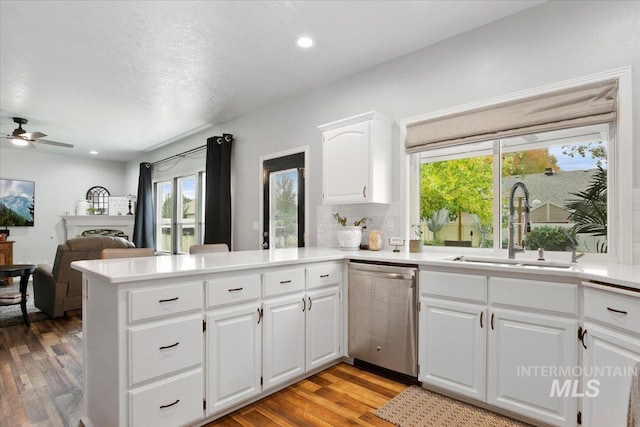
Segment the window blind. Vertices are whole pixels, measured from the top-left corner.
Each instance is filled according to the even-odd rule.
[[[616,120],[618,83],[616,79],[582,86],[507,102],[454,114],[408,124],[405,142],[406,153],[410,153],[486,140],[523,135],[540,132],[611,122]]]

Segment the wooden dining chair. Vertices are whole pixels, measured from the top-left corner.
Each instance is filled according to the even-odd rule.
[[[189,254],[215,253],[229,252],[229,246],[225,243],[218,243],[216,244],[211,244],[191,245],[189,248]]]

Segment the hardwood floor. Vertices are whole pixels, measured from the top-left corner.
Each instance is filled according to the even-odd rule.
[[[408,387],[405,385],[343,363],[330,368],[264,399],[208,424],[207,427],[220,426],[335,426],[394,426],[374,416],[376,409]]]
[[[31,328],[19,325],[0,328],[0,426],[32,426],[36,427],[53,426],[78,426],[81,414],[82,398],[82,325],[80,316],[31,323]]]
[[[31,328],[20,325],[0,328],[0,426],[23,427],[77,427],[81,416],[82,406],[82,327],[80,315],[71,317],[32,323]],[[377,408],[405,389],[406,385],[390,380],[345,364],[339,364],[268,397],[211,423],[206,426],[345,426],[349,425],[370,426],[393,426],[373,415]]]

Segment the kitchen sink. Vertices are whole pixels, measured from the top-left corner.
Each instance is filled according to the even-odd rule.
[[[494,257],[480,257],[458,256],[453,258],[447,258],[447,260],[473,264],[487,265],[502,266],[545,269],[549,268],[556,269],[571,269],[576,263],[541,260],[527,260],[509,259]]]

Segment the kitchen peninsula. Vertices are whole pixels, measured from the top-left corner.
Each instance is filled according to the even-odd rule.
[[[516,357],[518,353],[492,345],[496,333],[510,333],[508,326],[522,319],[538,321],[536,329],[552,335],[559,348],[557,353],[546,346],[544,363],[603,363],[600,342],[609,345],[609,336],[615,337],[617,348],[625,348],[626,355],[640,362],[640,342],[638,336],[640,317],[640,266],[580,263],[564,268],[452,261],[458,254],[433,253],[345,252],[334,249],[310,248],[73,262],[73,268],[83,272],[84,401],[83,422],[88,427],[119,425],[202,425],[342,360],[347,354],[346,329],[347,263],[348,259],[416,265],[420,266],[419,379],[425,386],[457,396],[467,396],[528,420],[561,426],[575,425],[577,410],[589,425],[601,425],[612,413],[619,418],[623,402],[617,402],[625,377],[612,386],[602,385],[602,399],[589,401],[573,397],[545,399],[532,395],[539,387],[509,397],[514,385],[532,378],[509,378],[510,384],[496,383],[494,370],[474,372],[474,378],[445,378],[468,371],[461,365],[451,375],[450,367],[434,364],[431,358],[440,338],[429,329],[431,307],[472,307],[469,322],[482,343],[461,361],[474,364],[498,354]],[[577,329],[589,331],[580,342],[575,339]],[[607,307],[629,312],[627,317],[608,311]],[[463,337],[453,328],[447,335]],[[584,345],[585,357],[577,357]],[[479,395],[468,392],[477,386]],[[509,359],[500,362],[520,363]]]

